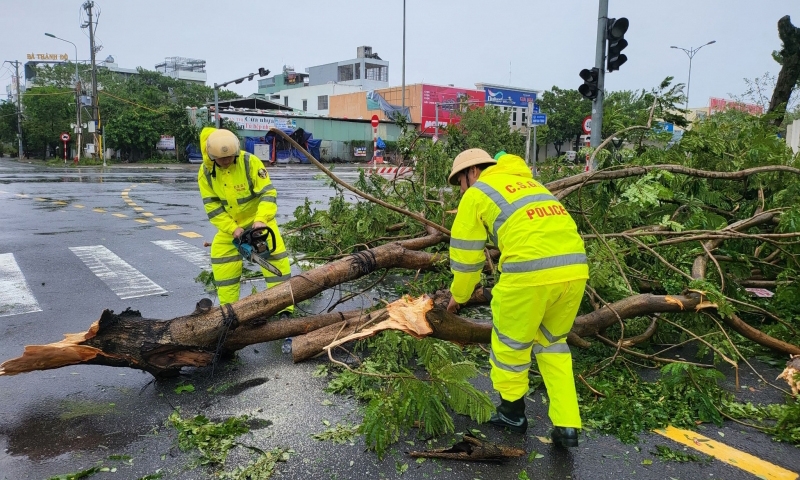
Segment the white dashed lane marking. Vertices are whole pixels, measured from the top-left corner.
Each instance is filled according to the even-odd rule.
[[[161,240],[158,241],[151,242],[170,252],[175,254],[193,264],[201,268],[206,269],[210,268],[210,254],[205,250],[180,240]]]
[[[110,289],[122,299],[127,299],[167,293],[167,291],[155,283],[143,274],[101,244],[94,246],[70,247],[71,251],[77,255],[97,277],[101,279]]]
[[[0,254],[0,317],[42,311],[38,303],[27,283],[22,272],[11,253]]]

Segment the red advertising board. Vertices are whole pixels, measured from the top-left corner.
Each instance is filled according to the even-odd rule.
[[[759,115],[763,114],[763,109],[760,105],[743,103],[721,98],[715,98],[711,97],[709,105],[709,114],[713,114],[718,112],[722,112],[728,109],[734,109],[743,111],[751,114],[752,115]]]
[[[465,110],[469,107],[483,106],[485,101],[485,92],[481,90],[445,87],[423,84],[422,89],[422,99],[420,129],[433,135],[437,120],[436,107],[438,103],[438,120],[440,128],[452,123],[458,123],[458,113]]]

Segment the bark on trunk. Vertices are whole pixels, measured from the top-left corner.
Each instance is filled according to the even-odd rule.
[[[210,365],[217,351],[234,350],[245,345],[305,333],[313,328],[302,321],[274,324],[264,323],[268,318],[288,306],[312,297],[327,289],[384,268],[403,268],[413,270],[427,268],[445,256],[416,251],[442,242],[446,238],[437,234],[424,237],[387,244],[340,259],[294,277],[289,281],[224,307],[218,307],[169,320],[145,319],[136,311],[127,310],[117,316],[107,309],[86,333],[67,335],[63,341],[52,344],[26,347],[23,356],[0,364],[0,375],[10,375],[36,370],[42,370],[80,363],[130,367],[147,371],[156,376],[176,374],[182,367]],[[226,333],[228,345],[219,343]],[[248,338],[255,331],[260,332],[256,337]],[[330,321],[339,321],[334,316]]]

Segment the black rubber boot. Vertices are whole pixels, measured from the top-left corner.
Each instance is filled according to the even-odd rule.
[[[496,426],[507,428],[516,433],[525,433],[527,429],[528,425],[527,419],[525,415],[524,397],[512,402],[503,399],[500,404],[490,418],[489,423]]]
[[[550,434],[554,445],[564,448],[571,447],[578,447],[578,429],[569,427],[555,427]]]

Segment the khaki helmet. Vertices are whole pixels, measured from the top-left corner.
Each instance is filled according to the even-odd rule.
[[[231,131],[224,129],[218,129],[211,133],[206,140],[206,150],[209,157],[213,160],[219,158],[234,156],[238,156],[240,151],[240,144],[238,136]]]
[[[454,160],[451,172],[448,178],[448,182],[452,185],[458,185],[456,178],[459,172],[472,166],[486,164],[495,164],[498,162],[493,158],[484,150],[477,148],[473,148],[464,151],[457,155]]]

